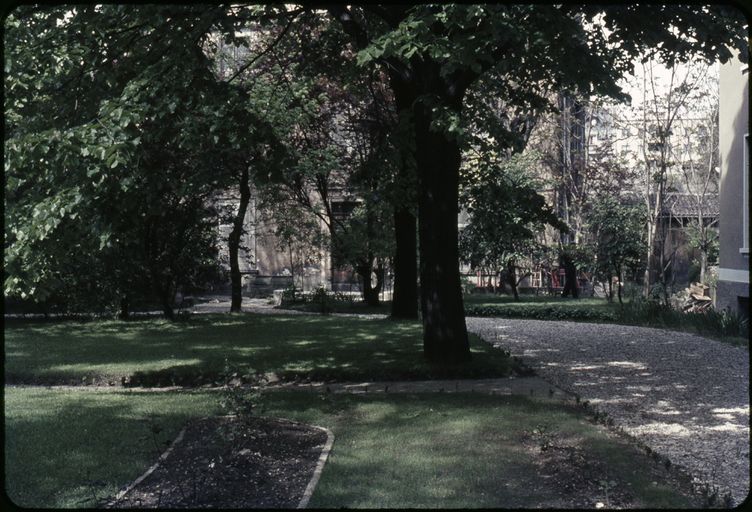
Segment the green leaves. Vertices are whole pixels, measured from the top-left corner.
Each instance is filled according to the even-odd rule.
[[[462,258],[476,268],[483,267],[499,269],[506,266],[508,261],[529,257],[537,246],[535,234],[543,230],[545,223],[560,229],[566,229],[538,193],[535,181],[527,170],[535,165],[536,155],[514,155],[510,158],[494,159],[491,155],[481,153],[478,158],[471,161],[470,168],[466,171],[461,192],[461,203],[469,213],[467,225],[461,230],[459,247]]]

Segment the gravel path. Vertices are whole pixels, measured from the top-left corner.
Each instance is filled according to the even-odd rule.
[[[747,349],[690,334],[641,327],[552,321],[482,318],[467,318],[468,329],[487,341],[509,350],[551,383],[590,402],[595,409],[607,413],[614,421],[614,425],[689,472],[700,485],[717,486],[720,499],[729,493],[734,504],[742,503],[750,488],[749,457],[750,448],[749,425],[749,353]]]

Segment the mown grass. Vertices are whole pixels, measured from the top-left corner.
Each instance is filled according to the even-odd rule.
[[[314,507],[527,508],[548,508],[569,502],[571,490],[542,475],[553,470],[544,465],[537,431],[556,444],[574,446],[587,462],[584,470],[593,472],[594,478],[608,477],[645,507],[690,507],[694,503],[665,480],[663,469],[634,447],[587,421],[580,409],[544,401],[475,394],[422,394],[318,395],[301,392],[269,392],[253,399],[255,415],[283,417],[331,428],[335,436],[334,446],[310,505]],[[35,389],[6,387],[5,416],[6,491],[15,504],[27,507],[88,507],[132,481],[156,459],[151,426],[159,426],[158,442],[163,444],[173,438],[188,418],[223,412],[217,392],[145,392]],[[604,501],[606,496],[597,490],[585,501]]]
[[[214,384],[234,378],[251,381],[259,375],[273,373],[283,380],[301,379],[324,380],[382,380],[506,376],[511,372],[512,364],[508,356],[475,337],[471,337],[472,362],[466,365],[444,366],[430,364],[423,358],[421,326],[416,322],[308,315],[197,315],[184,322],[170,322],[158,319],[128,322],[120,321],[5,323],[5,380],[10,383],[122,383],[152,386]]]
[[[120,488],[135,479],[156,461],[158,450],[163,451],[190,418],[220,413],[217,398],[206,393],[178,393],[144,394],[109,390],[99,391],[83,388],[65,391],[36,388],[21,388],[5,387],[5,492],[16,505],[29,508],[74,508],[94,506],[98,499],[115,494]],[[158,433],[152,433],[152,425],[160,428]]]

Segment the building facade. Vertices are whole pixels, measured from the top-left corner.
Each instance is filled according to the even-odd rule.
[[[728,310],[747,316],[749,307],[749,117],[749,75],[748,66],[737,59],[732,59],[720,69],[719,143],[720,147],[721,181],[720,186],[719,267],[715,306],[719,310]]]

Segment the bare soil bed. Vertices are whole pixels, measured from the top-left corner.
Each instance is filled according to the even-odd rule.
[[[327,439],[326,432],[314,427],[279,419],[252,417],[214,417],[195,421],[187,426],[183,438],[159,464],[155,470],[117,501],[105,504],[110,508],[296,508],[314,472],[318,459]]]

